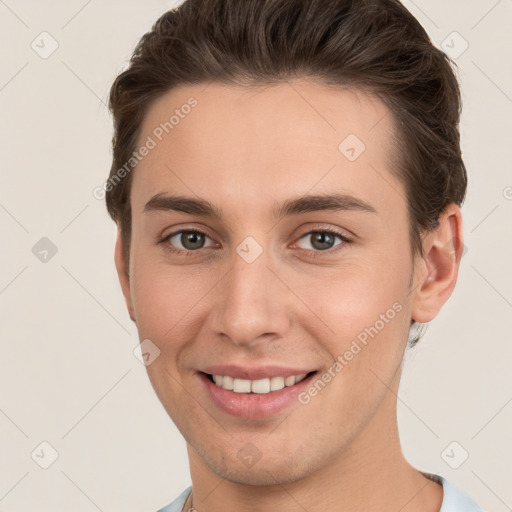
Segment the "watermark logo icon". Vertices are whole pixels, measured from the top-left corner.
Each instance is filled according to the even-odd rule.
[[[263,251],[263,247],[251,236],[248,236],[237,246],[236,251],[239,255],[245,262],[250,264],[256,260],[260,256]]]
[[[58,251],[57,247],[48,237],[42,237],[32,248],[32,253],[43,263],[49,262]]]
[[[338,149],[349,161],[354,161],[365,151],[366,147],[364,143],[355,134],[351,133],[339,144]]]
[[[153,362],[160,356],[160,350],[155,343],[154,343],[149,339],[145,339],[138,345],[134,349],[133,353],[136,358],[145,366],[149,366]]]
[[[59,45],[57,41],[51,34],[46,31],[42,31],[31,43],[31,48],[43,59],[47,59],[58,49]]]
[[[441,453],[441,458],[453,469],[457,469],[469,458],[469,454],[465,448],[461,444],[456,441],[452,441]]]
[[[58,459],[59,455],[56,449],[47,441],[42,441],[31,453],[31,458],[43,469],[47,469]]]
[[[453,31],[442,41],[441,46],[442,49],[450,58],[455,59],[459,58],[468,48],[469,44],[465,38],[457,31]]]
[[[455,262],[456,258],[456,254],[455,247],[459,243],[459,239],[454,237],[447,243],[443,246],[441,250],[444,255],[450,259],[450,261]],[[462,250],[461,251],[460,260],[467,252],[467,247],[464,243],[460,242]]]
[[[250,469],[262,458],[262,454],[260,450],[252,443],[248,442],[238,451],[237,456],[242,463]]]

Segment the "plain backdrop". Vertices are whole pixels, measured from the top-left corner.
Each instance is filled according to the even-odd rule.
[[[163,12],[175,6],[171,1],[0,0],[1,65],[0,70],[0,248],[0,511],[153,511],[171,501],[190,483],[185,443],[158,400],[134,351],[138,344],[137,332],[126,312],[113,261],[115,226],[107,216],[104,202],[95,199],[91,191],[106,180],[111,163],[112,120],[106,108],[109,88],[116,75],[124,69],[136,43]],[[418,18],[436,45],[454,54],[463,95],[462,145],[469,176],[468,197],[462,209],[466,249],[455,291],[418,346],[406,354],[402,383],[398,398],[400,432],[404,453],[415,467],[442,475],[472,496],[486,511],[511,511],[512,428],[511,344],[512,294],[512,139],[511,0],[454,1],[410,0],[403,3]]]

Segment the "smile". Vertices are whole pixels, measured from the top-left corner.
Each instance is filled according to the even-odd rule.
[[[298,373],[286,376],[277,374],[278,369],[273,369],[271,377],[263,377],[262,370],[255,371],[257,379],[241,378],[249,375],[239,375],[243,373],[252,373],[239,371],[230,373],[239,373],[238,377],[228,376],[217,373],[207,373],[200,370],[197,374],[205,392],[214,407],[230,416],[250,420],[261,420],[283,412],[290,407],[302,407],[297,399],[298,395],[307,388],[318,371],[317,370],[306,373]]]

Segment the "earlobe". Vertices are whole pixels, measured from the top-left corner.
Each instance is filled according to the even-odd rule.
[[[131,292],[129,271],[127,263],[124,255],[122,238],[120,230],[118,229],[115,247],[115,264],[119,280],[125,300],[129,315],[132,321],[136,322],[131,297]]]
[[[420,323],[430,322],[437,315],[444,304],[451,295],[455,286],[464,246],[463,240],[462,219],[460,208],[453,202],[443,212],[440,217],[438,227],[424,238],[424,254],[416,268],[416,275],[413,290],[412,319]]]

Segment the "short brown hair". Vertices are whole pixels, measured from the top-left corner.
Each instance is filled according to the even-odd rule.
[[[149,103],[178,85],[214,82],[244,86],[278,84],[295,77],[314,78],[328,85],[366,90],[378,96],[392,112],[394,125],[395,166],[392,170],[404,185],[408,205],[411,254],[423,253],[421,234],[437,227],[440,214],[452,201],[460,206],[466,197],[467,177],[460,149],[459,121],[461,110],[461,99],[458,82],[448,56],[433,45],[423,27],[398,0],[187,0],[178,7],[163,14],[137,44],[128,68],[116,78],[111,88],[109,106],[114,118],[113,159],[109,180],[129,160],[135,150],[143,119]],[[128,262],[131,230],[130,188],[132,179],[130,171],[123,180],[106,192],[106,209],[121,229],[125,257]]]

